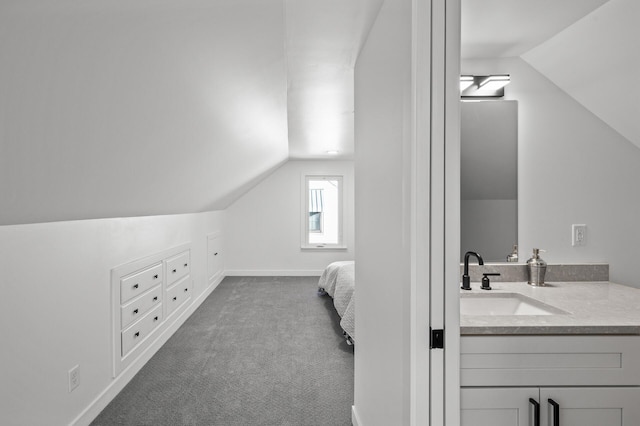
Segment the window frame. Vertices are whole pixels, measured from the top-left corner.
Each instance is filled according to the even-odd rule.
[[[345,211],[344,206],[345,202],[344,187],[344,176],[332,174],[303,174],[301,181],[301,250],[346,250],[347,248],[344,237],[345,219]],[[334,180],[338,181],[338,243],[325,243],[321,244],[315,243],[309,243],[309,236],[310,232],[309,225],[309,212],[310,205],[309,198],[309,182],[316,180]]]

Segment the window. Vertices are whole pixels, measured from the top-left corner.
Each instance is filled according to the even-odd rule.
[[[344,248],[343,242],[342,191],[342,176],[304,176],[303,212],[302,247],[315,249],[330,248]]]

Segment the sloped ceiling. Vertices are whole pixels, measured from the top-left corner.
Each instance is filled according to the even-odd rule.
[[[520,57],[631,142],[640,147],[640,108],[636,100],[640,94],[640,85],[633,83],[640,72],[640,57],[637,53],[637,41],[640,35],[636,21],[640,15],[640,1],[630,0],[462,0],[462,58],[483,58]]]
[[[382,0],[326,0],[322,1],[308,0],[286,0],[286,41],[288,72],[288,90],[289,154],[292,159],[328,158],[327,151],[338,151],[332,158],[353,159],[354,143],[354,66],[360,48],[382,4]]]
[[[523,55],[522,58],[636,146],[640,147],[640,103],[640,86],[637,82],[640,71],[640,55],[638,51],[638,43],[640,32],[637,21],[640,17],[640,3],[636,0],[611,0],[584,18]]]
[[[481,58],[516,57],[521,55],[545,41],[579,20],[609,0],[462,0],[461,15],[462,38],[461,45],[461,56],[466,59]]]
[[[360,44],[382,1],[240,0],[6,0],[0,3],[0,212],[0,225],[79,219],[183,213],[222,209],[290,157],[310,158],[336,146],[347,159],[353,150],[352,125],[352,69]],[[338,120],[336,131],[319,136],[309,129],[329,129],[322,109],[332,112],[325,117]],[[314,147],[324,140],[321,152]]]

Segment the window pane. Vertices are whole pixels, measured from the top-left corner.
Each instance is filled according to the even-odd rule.
[[[320,212],[310,212],[309,215],[309,232],[318,233],[318,232],[322,232],[322,217],[321,219],[322,213]]]
[[[308,244],[340,244],[340,208],[339,204],[340,198],[340,180],[327,178],[325,179],[308,179],[309,202],[308,206],[309,210],[309,225]]]

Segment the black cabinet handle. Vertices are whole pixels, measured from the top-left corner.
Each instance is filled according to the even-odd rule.
[[[157,296],[153,298],[153,300],[154,302],[158,300],[158,297]]]
[[[137,289],[139,286],[139,284],[134,284],[133,287],[135,289]]]
[[[186,288],[185,287],[184,292],[188,292],[188,288]]]
[[[217,256],[218,255],[217,251],[215,254],[214,252],[214,256]]]
[[[185,269],[188,265],[188,263],[184,263],[184,264]]]
[[[540,426],[540,404],[534,399],[529,397],[529,401],[532,406],[533,404],[533,426]]]
[[[177,271],[177,269],[173,269],[172,272],[172,273],[176,273]]]
[[[133,314],[137,314],[139,310],[136,308],[135,310],[134,308]]]
[[[153,276],[153,279],[158,279],[159,275],[157,274]]]
[[[154,321],[157,321],[158,320],[158,316],[155,316],[154,319]]]
[[[552,426],[560,426],[560,422],[559,420],[560,414],[560,408],[559,404],[555,401],[549,397],[548,402],[552,407],[553,422]]]
[[[135,338],[139,337],[140,333],[138,332],[137,331],[134,335],[134,339]]]
[[[176,301],[177,299],[177,297],[173,297],[173,299],[171,300]]]

